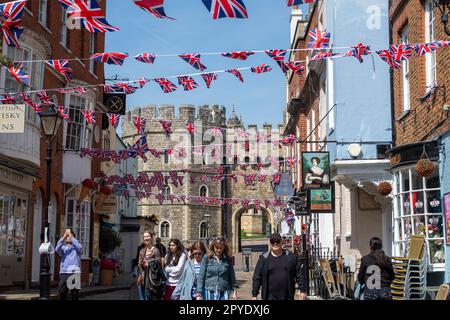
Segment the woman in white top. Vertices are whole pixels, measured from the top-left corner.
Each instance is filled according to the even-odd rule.
[[[169,252],[166,256],[165,261],[166,262],[165,271],[167,275],[167,284],[164,296],[164,300],[171,300],[172,294],[176,287],[180,279],[184,269],[184,266],[187,260],[187,256],[183,245],[180,240],[176,239],[172,239],[169,243]]]

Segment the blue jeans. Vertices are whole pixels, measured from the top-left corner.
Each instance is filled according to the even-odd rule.
[[[144,284],[140,284],[142,285],[138,286],[139,300],[146,300],[145,295],[145,288]]]
[[[392,296],[390,287],[382,287],[379,289],[367,289],[367,287],[364,291],[364,300],[392,300]]]

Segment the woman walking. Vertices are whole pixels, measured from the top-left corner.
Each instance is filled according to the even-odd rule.
[[[395,277],[392,264],[391,258],[387,256],[382,249],[382,241],[378,237],[374,237],[369,240],[370,254],[362,257],[360,269],[358,276],[358,280],[361,285],[365,285],[364,294],[364,300],[391,300],[392,298],[391,290],[390,286]],[[375,278],[375,283],[369,280],[369,284],[367,281],[373,274],[381,276],[379,278]]]
[[[200,273],[201,263],[202,259],[206,252],[206,247],[202,241],[195,241],[190,248],[190,259],[186,263],[184,268],[183,273],[172,295],[172,300],[196,300],[197,294],[197,287],[198,277]]]
[[[214,239],[209,246],[208,254],[204,256],[202,260],[200,272],[197,283],[197,300],[237,300],[237,285],[235,273],[229,253],[229,250],[225,239]]]
[[[139,276],[137,282],[138,288],[142,290],[142,285],[145,294],[142,300],[158,300],[162,298],[163,287],[162,283],[159,283],[158,287],[155,287],[155,283],[154,278],[159,282],[158,277],[162,275],[161,263],[161,256],[159,250],[153,245],[153,241],[155,234],[149,231],[145,231],[143,235],[144,248],[141,249],[139,253],[139,260],[138,264],[139,268]],[[158,275],[158,270],[161,274],[161,275]]]
[[[183,245],[180,240],[176,239],[172,239],[169,243],[169,252],[166,256],[165,261],[166,264],[165,269],[166,274],[168,279],[166,289],[165,288],[164,300],[172,300],[172,294],[176,287],[181,277],[183,272],[184,266],[187,260],[187,256]]]

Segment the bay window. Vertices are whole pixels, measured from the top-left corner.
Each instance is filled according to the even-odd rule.
[[[75,238],[78,240],[83,247],[82,250],[82,257],[89,257],[89,246],[90,224],[90,203],[86,201],[81,202],[78,206],[77,200],[74,198],[66,198],[66,228],[71,228],[75,234]]]
[[[443,230],[443,217],[442,204],[438,168],[435,164],[435,172],[429,177],[422,177],[417,174],[414,166],[401,169],[394,172],[394,255],[399,256],[405,256],[408,250],[407,245],[409,239],[411,235],[421,235],[425,236],[426,242],[426,254],[429,266],[432,271],[443,269],[445,262],[445,246]]]

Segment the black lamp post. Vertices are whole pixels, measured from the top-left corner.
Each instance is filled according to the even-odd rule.
[[[210,221],[210,217],[211,217],[210,213],[210,209],[208,207],[205,215],[204,215],[206,222],[206,240],[208,247],[209,245],[209,237]]]
[[[42,130],[46,139],[47,145],[47,149],[46,162],[47,166],[46,185],[46,205],[43,206],[43,211],[42,215],[44,223],[43,229],[44,239],[46,238],[45,231],[46,227],[48,233],[49,225],[48,217],[49,213],[49,207],[51,207],[51,175],[52,153],[53,152],[52,145],[52,141],[62,121],[62,119],[54,108],[43,112],[40,115]],[[50,270],[50,252],[42,252],[40,275],[40,299],[50,299],[50,279],[51,275]]]
[[[441,22],[444,26],[444,30],[447,35],[450,36],[450,30],[449,30],[447,25],[449,17],[448,19],[448,17],[450,13],[450,0],[434,0],[434,4],[439,10],[441,14]]]

